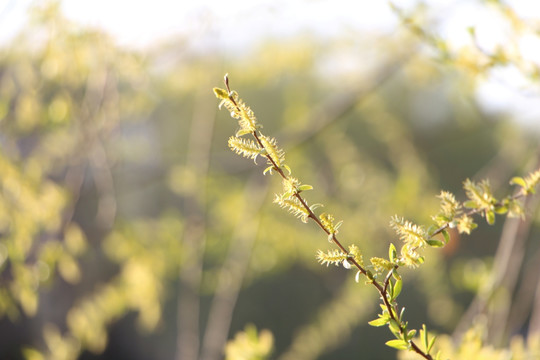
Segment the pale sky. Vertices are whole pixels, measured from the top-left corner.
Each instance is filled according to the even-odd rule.
[[[207,47],[228,48],[245,47],[255,43],[263,37],[284,37],[305,31],[323,37],[333,37],[345,29],[391,31],[397,27],[398,22],[385,1],[357,0],[195,0],[62,0],[62,11],[68,18],[82,24],[103,28],[112,35],[120,45],[143,49],[171,36],[190,35],[192,50],[203,50]],[[463,0],[427,0],[435,9],[443,36],[457,47],[471,40],[467,28],[474,25],[479,42],[487,51],[505,42],[505,28],[500,25],[500,15],[495,11],[491,11],[477,1]],[[540,130],[540,88],[527,89],[520,78],[510,71],[502,71],[479,87],[478,98],[489,109],[512,112],[518,120]],[[6,44],[26,23],[28,7],[35,3],[40,3],[47,0],[0,0],[0,46]],[[509,0],[510,4],[520,17],[540,21],[540,0]],[[524,37],[519,49],[523,55],[540,65],[540,37],[536,36]],[[399,6],[405,7],[418,2],[414,0],[394,0]],[[481,5],[482,11],[477,11]]]

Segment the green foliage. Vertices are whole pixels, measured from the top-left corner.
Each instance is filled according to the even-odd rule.
[[[41,349],[26,347],[22,354],[29,359],[77,359],[82,351],[102,352],[107,344],[108,326],[131,311],[139,312],[139,325],[146,330],[154,330],[161,319],[161,303],[164,297],[162,285],[165,274],[164,266],[170,266],[172,262],[162,260],[172,255],[178,256],[178,237],[167,237],[175,243],[165,252],[166,247],[151,247],[137,254],[131,253],[120,259],[119,253],[145,241],[130,234],[130,240],[118,241],[111,249],[111,258],[119,261],[120,273],[116,276],[105,276],[95,285],[91,276],[99,277],[101,264],[88,266],[88,261],[100,250],[94,233],[107,233],[112,230],[118,208],[116,199],[113,163],[118,159],[121,140],[117,135],[121,126],[129,119],[145,117],[153,106],[153,100],[148,94],[148,80],[143,60],[135,54],[116,48],[104,34],[79,28],[61,16],[58,3],[50,2],[43,7],[34,9],[35,20],[10,48],[2,50],[0,65],[0,127],[4,137],[0,145],[0,210],[1,254],[0,316],[7,316],[14,322],[21,311],[29,318],[39,314],[40,322],[32,332],[44,334]],[[144,238],[160,241],[174,226],[174,221],[169,221],[162,232],[148,231]],[[84,287],[86,292],[66,296],[58,286],[57,274],[70,289]],[[43,33],[44,43],[36,47],[34,33]],[[92,190],[92,207],[84,202]],[[109,237],[118,239],[120,230],[116,230]],[[47,308],[47,303],[55,303],[54,312]],[[48,300],[41,305],[42,295]],[[63,299],[68,297],[66,309]]]
[[[507,349],[498,349],[487,344],[485,340],[485,329],[479,324],[467,331],[462,340],[459,344],[455,344],[449,336],[437,336],[437,342],[433,341],[435,337],[427,338],[423,343],[436,349],[438,354],[445,354],[435,357],[439,359],[469,359],[471,358],[483,360],[494,359],[508,359],[525,360],[537,358],[540,354],[540,342],[537,335],[532,335],[526,343],[522,338],[516,337],[511,340],[510,345]],[[400,360],[414,359],[403,353],[399,357]],[[428,333],[424,330],[421,330],[421,337]]]
[[[273,336],[268,330],[262,330],[259,334],[254,325],[251,324],[246,326],[244,331],[236,334],[234,339],[228,342],[225,348],[225,360],[262,360],[269,359],[273,349]]]
[[[510,184],[514,184],[520,186],[523,194],[535,194],[536,190],[535,191],[536,187],[540,181],[540,170],[537,171],[530,174],[526,178],[519,177],[515,177],[511,179]]]

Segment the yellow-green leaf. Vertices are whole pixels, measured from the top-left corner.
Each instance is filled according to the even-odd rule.
[[[521,177],[514,177],[510,180],[510,184],[514,184],[522,187],[525,188],[527,187],[526,181]]]
[[[389,322],[389,318],[385,317],[381,317],[377,319],[376,319],[367,323],[370,325],[376,327],[384,326],[385,325]]]
[[[409,345],[408,343],[403,340],[399,339],[395,339],[393,340],[387,341],[385,344],[390,347],[400,350],[404,350],[408,349]]]
[[[228,93],[226,90],[219,88],[215,87],[214,89],[213,87],[213,91],[217,98],[222,99],[228,99]]]
[[[397,280],[394,285],[393,290],[392,296],[392,300],[396,299],[398,297],[402,290],[402,280]]]
[[[305,185],[300,185],[298,188],[299,193],[301,191],[313,190],[312,189],[314,188],[310,185],[304,184]]]
[[[446,244],[443,241],[435,239],[431,239],[426,242],[432,247],[434,247],[439,248],[444,246]]]
[[[489,225],[493,225],[495,222],[495,213],[492,211],[487,211],[486,214],[486,218],[487,222]]]

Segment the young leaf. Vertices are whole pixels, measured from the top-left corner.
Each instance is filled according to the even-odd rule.
[[[403,315],[405,311],[405,307],[403,307],[400,313],[399,317],[400,321],[403,317]]]
[[[397,251],[395,245],[392,243],[390,243],[389,250],[389,256],[390,262],[395,263],[395,262],[397,255]]]
[[[431,350],[435,342],[436,336],[433,336],[430,341],[429,344],[429,346],[427,348],[427,352],[428,354]]]
[[[215,87],[214,89],[213,87],[213,91],[216,97],[223,100],[226,99],[228,99],[228,93],[226,90],[219,88]]]
[[[417,330],[413,329],[411,330],[407,333],[406,338],[409,340],[413,339],[417,332]]]
[[[487,222],[489,225],[493,225],[495,222],[495,213],[492,211],[487,211],[486,214],[486,218]]]
[[[429,353],[428,349],[429,345],[428,340],[428,336],[427,329],[425,323],[424,325],[423,323],[422,328],[420,331],[420,335],[423,342],[424,348],[425,348],[427,353]]]
[[[404,350],[408,349],[409,345],[407,342],[401,339],[396,339],[388,341],[385,344],[390,347],[400,350]]]
[[[399,334],[401,332],[401,328],[398,322],[393,319],[390,319],[389,326],[390,330],[395,334]]]
[[[445,242],[446,245],[450,240],[450,236],[448,231],[446,230],[444,230],[441,232],[444,238]]]
[[[498,206],[495,208],[495,212],[498,214],[503,214],[507,213],[509,209],[508,206],[509,205],[501,205],[503,206]]]
[[[370,325],[376,327],[384,326],[385,325],[390,321],[390,318],[387,316],[383,316],[369,322],[367,323]]]
[[[401,280],[397,280],[394,285],[393,290],[392,296],[392,300],[395,300],[400,294],[402,290],[402,282]]]
[[[436,248],[444,247],[445,243],[443,241],[435,239],[429,239],[431,240],[427,240],[428,245],[429,245]]]
[[[514,184],[519,186],[523,188],[526,188],[527,186],[527,184],[524,178],[520,177],[515,177],[511,179],[510,182],[511,185]]]
[[[299,192],[304,191],[311,190],[314,188],[310,185],[304,184],[305,185],[300,185],[298,188],[298,190]]]

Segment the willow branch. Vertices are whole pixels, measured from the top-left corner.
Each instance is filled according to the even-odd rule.
[[[387,297],[387,290],[389,279],[385,281],[386,285],[384,287],[374,279],[369,277],[366,269],[362,266],[351,256],[347,261],[358,269],[362,274],[370,279],[370,283],[376,288],[380,295],[390,316],[395,322],[399,324],[399,330],[401,334],[405,334],[405,327],[397,317],[396,319],[396,313],[394,308],[389,301]],[[293,195],[302,205],[308,214],[308,218],[315,222],[327,235],[331,235],[332,242],[345,253],[349,255],[349,251],[343,246],[334,233],[331,234],[329,230],[323,225],[321,221],[314,213],[308,205],[305,199],[301,196],[299,191],[296,191]],[[285,180],[289,180],[289,178],[269,153],[264,155],[275,171]],[[422,351],[411,339],[409,343],[414,351],[426,359],[432,360],[431,355]],[[229,100],[235,105],[240,113],[241,110],[233,96],[229,86],[228,77],[225,77],[225,83],[229,96]],[[252,134],[261,148],[264,150],[265,146],[261,140],[261,133],[253,129]]]

